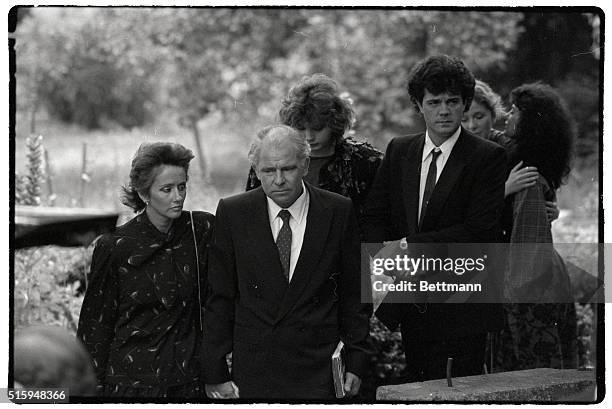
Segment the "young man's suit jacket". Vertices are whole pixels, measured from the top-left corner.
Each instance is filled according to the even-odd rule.
[[[214,384],[233,379],[239,388],[241,398],[288,399],[334,398],[331,364],[331,356],[341,338],[347,346],[346,369],[361,377],[367,364],[367,341],[372,303],[361,303],[358,227],[351,200],[306,184],[310,197],[305,235],[299,258],[290,283],[284,278],[277,250],[270,227],[266,197],[261,187],[220,201],[217,209],[214,241],[210,248],[208,277],[212,292],[206,303],[204,337],[204,368],[207,384]],[[231,378],[224,356],[233,351]]]
[[[395,138],[390,142],[368,198],[362,222],[366,241],[375,242],[398,240],[405,236],[410,248],[410,243],[488,243],[500,241],[500,217],[504,204],[504,186],[506,171],[506,155],[504,149],[496,144],[477,137],[462,128],[460,135],[441,173],[431,196],[420,230],[418,224],[420,170],[425,137],[424,133]],[[425,341],[470,335],[488,331],[492,322],[499,318],[499,306],[476,304],[427,304],[424,312],[424,305],[382,303],[375,315],[392,330],[402,323],[402,336],[412,336]],[[411,254],[417,257],[421,254]]]

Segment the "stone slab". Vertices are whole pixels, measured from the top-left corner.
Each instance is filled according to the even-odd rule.
[[[416,402],[433,401],[460,402],[594,402],[596,398],[596,387],[595,372],[591,370],[564,370],[545,368],[534,369],[456,378],[452,379],[452,387],[447,387],[447,380],[443,379],[395,385],[380,386],[377,390],[377,400],[392,401],[412,401]]]

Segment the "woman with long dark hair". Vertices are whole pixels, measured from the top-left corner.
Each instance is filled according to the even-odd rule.
[[[479,137],[493,141],[507,149],[511,149],[514,143],[513,139],[508,137],[505,132],[494,128],[496,122],[509,116],[502,103],[502,98],[486,82],[477,79],[475,83],[474,96],[470,108],[464,115],[462,121],[462,126]],[[517,161],[509,171],[505,186],[505,197],[508,197],[522,190],[535,185],[539,176],[536,165],[526,166],[523,161]],[[546,200],[546,208],[550,223],[559,217],[559,209],[556,202]]]
[[[505,277],[505,294],[511,303],[506,305],[506,322],[500,338],[498,357],[504,370],[516,370],[540,367],[571,368],[576,366],[576,313],[574,304],[569,302],[571,298],[569,278],[562,259],[553,248],[550,222],[546,213],[546,201],[555,201],[557,189],[563,184],[569,173],[575,135],[575,125],[563,100],[551,86],[539,82],[519,86],[512,91],[510,97],[512,108],[506,122],[505,133],[513,142],[509,149],[510,166],[521,161],[527,166],[536,166],[540,175],[534,185],[513,194],[507,211],[511,213],[511,226],[504,226],[509,233],[510,246]]]

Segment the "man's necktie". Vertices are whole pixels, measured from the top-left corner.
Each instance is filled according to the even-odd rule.
[[[418,225],[420,230],[425,215],[429,200],[436,184],[437,168],[436,162],[437,158],[441,153],[440,148],[436,147],[431,150],[432,157],[427,176],[423,196],[420,216]]]
[[[284,209],[279,212],[278,216],[283,220],[283,224],[279,232],[277,237],[276,244],[278,248],[281,264],[285,277],[289,282],[290,258],[291,252],[292,232],[289,224],[289,220],[291,216],[290,211]]]

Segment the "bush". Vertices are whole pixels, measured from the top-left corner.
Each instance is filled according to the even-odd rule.
[[[20,23],[16,34],[17,74],[17,99],[20,109],[36,112],[37,108],[45,108],[50,115],[59,120],[93,129],[115,124],[129,128],[143,125],[153,118],[151,101],[155,101],[158,84],[156,75],[160,66],[156,56],[146,42],[140,41],[139,32],[133,28],[139,24],[129,18],[133,14],[115,9],[31,9]],[[131,45],[131,41],[138,41],[138,46]]]
[[[14,251],[14,326],[18,328],[35,324],[58,325],[76,331],[84,286],[85,273],[91,260],[91,250],[82,248],[62,248],[55,246],[21,249]],[[28,138],[26,145],[27,149],[27,175],[16,175],[15,183],[16,203],[33,206],[40,204],[41,186],[44,182],[43,163],[44,148],[41,136]]]
[[[594,367],[595,363],[594,347],[592,335],[594,330],[593,321],[593,305],[589,304],[576,304],[578,338],[577,342],[578,352],[578,368],[590,367]]]
[[[14,257],[15,261],[14,304],[14,321],[15,329],[36,324],[62,326],[76,333],[84,283],[78,277],[88,264],[91,256],[90,250],[80,248],[74,249],[61,248],[56,246],[47,246],[43,247],[17,250]]]
[[[370,321],[370,340],[373,353],[370,359],[370,364],[363,380],[360,395],[363,399],[370,401],[376,399],[376,387],[383,385],[401,383],[401,376],[405,366],[405,361],[402,347],[401,336],[400,332],[390,332],[376,317],[372,317]]]

